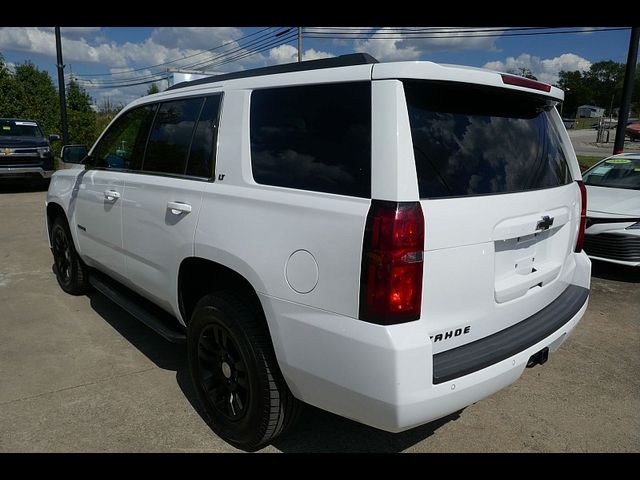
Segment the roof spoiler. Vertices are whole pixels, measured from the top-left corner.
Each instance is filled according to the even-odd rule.
[[[218,82],[226,80],[236,79],[301,71],[305,71],[348,66],[380,63],[376,59],[367,53],[356,53],[336,57],[283,64],[224,74],[212,76],[196,80],[185,82],[181,82],[168,88],[167,91],[192,86]]]

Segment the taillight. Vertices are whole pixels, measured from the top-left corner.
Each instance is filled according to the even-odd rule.
[[[395,202],[372,200],[366,223],[363,247],[360,290],[360,307],[359,318],[370,322],[387,325],[420,319],[422,291],[424,236],[424,219],[422,210],[419,202]]]
[[[576,245],[575,252],[580,253],[583,249],[584,239],[585,235],[586,223],[587,199],[587,194],[585,184],[581,181],[577,181],[580,190],[581,198],[581,205],[580,222]]]
[[[502,74],[503,83],[522,87],[534,89],[546,92],[550,92],[551,86],[543,83],[532,80],[522,77],[514,76],[510,75]]]

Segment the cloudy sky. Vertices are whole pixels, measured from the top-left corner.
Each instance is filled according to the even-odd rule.
[[[98,106],[107,98],[116,103],[126,103],[144,94],[152,81],[162,89],[167,87],[167,73],[176,70],[227,72],[295,61],[297,53],[297,35],[295,27],[163,27],[159,28],[117,27],[63,27],[61,31],[66,77],[72,76],[84,86]],[[303,32],[303,59],[314,59],[356,52],[367,52],[381,61],[424,60],[489,68],[504,71],[528,68],[541,80],[550,83],[556,82],[560,70],[588,70],[591,64],[601,60],[626,61],[630,30],[570,27],[547,29],[536,27],[499,28],[477,27],[353,27],[304,27]],[[46,27],[2,27],[0,31],[0,52],[9,66],[28,61],[49,72],[56,83],[54,29]]]

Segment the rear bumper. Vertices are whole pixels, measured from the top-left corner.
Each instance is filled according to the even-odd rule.
[[[267,296],[259,295],[267,316],[279,364],[290,388],[296,397],[315,406],[380,429],[392,432],[399,432],[453,413],[505,387],[520,377],[530,357],[547,346],[552,353],[565,341],[586,311],[589,296],[583,296],[579,305],[568,306],[562,321],[550,324],[551,328],[540,330],[544,336],[530,337],[532,342],[520,350],[472,372],[441,381],[434,380],[434,357],[426,323],[421,321],[387,327],[368,323]],[[585,253],[574,254],[576,262],[573,285],[583,290],[589,287],[590,263]]]
[[[26,177],[30,176],[39,175],[43,178],[50,178],[54,171],[52,170],[46,170],[40,167],[6,167],[2,166],[4,167],[0,167],[0,178],[7,177]]]

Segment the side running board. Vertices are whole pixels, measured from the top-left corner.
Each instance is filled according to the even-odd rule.
[[[186,335],[185,330],[176,318],[129,289],[103,274],[92,269],[89,278],[91,285],[97,290],[130,314],[170,342],[175,343],[186,343]]]

